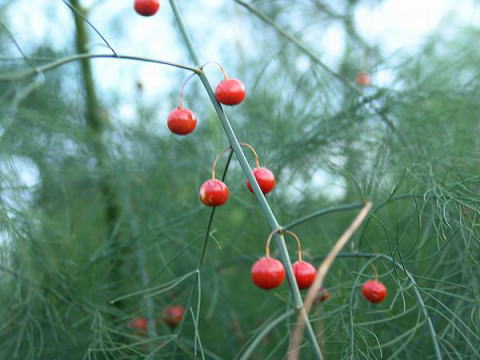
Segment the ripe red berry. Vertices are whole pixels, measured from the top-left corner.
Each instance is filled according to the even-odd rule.
[[[159,0],[135,0],[134,4],[134,8],[137,13],[143,16],[151,16],[155,14],[158,10],[160,8],[160,4]]]
[[[273,174],[270,170],[266,168],[261,167],[259,168],[255,168],[253,171],[254,176],[257,181],[258,184],[264,194],[266,194],[272,191],[276,184],[276,182],[275,178]],[[253,190],[249,181],[247,179],[247,186],[249,190],[253,193]]]
[[[269,257],[262,257],[252,266],[251,273],[252,279],[255,285],[262,289],[269,290],[278,287],[282,282],[285,276],[285,270],[283,264],[279,261],[273,258]]]
[[[376,280],[371,280],[364,283],[361,290],[364,297],[369,301],[373,303],[379,303],[381,302],[386,298],[387,294],[387,288],[380,282]]]
[[[331,295],[327,289],[323,287],[318,291],[314,301],[316,303],[321,303],[326,301]]]
[[[164,309],[163,314],[163,319],[165,323],[173,329],[180,323],[183,317],[185,309],[182,305],[177,305],[175,306],[170,306]]]
[[[127,323],[127,327],[129,328],[138,330],[141,333],[146,333],[148,327],[148,323],[146,318],[140,317],[141,318],[136,318],[132,320]]]
[[[298,261],[293,264],[293,269],[297,284],[300,289],[305,289],[310,287],[314,281],[316,276],[316,271],[315,267],[311,264],[307,262],[303,261]]]
[[[356,76],[355,81],[358,85],[363,86],[367,86],[371,85],[371,81],[370,74],[366,72],[359,72]]]
[[[223,104],[228,105],[236,105],[240,103],[245,99],[246,93],[245,87],[243,83],[236,79],[230,78],[223,81],[218,84],[216,88],[215,95],[218,101]]]
[[[186,108],[178,107],[171,111],[168,116],[167,123],[168,128],[174,133],[180,135],[186,135],[194,131],[196,127],[197,121],[195,114],[190,110]]]
[[[200,189],[199,194],[201,202],[207,206],[219,206],[223,204],[228,200],[229,194],[229,190],[227,186],[221,181],[217,179],[211,179],[202,184]]]

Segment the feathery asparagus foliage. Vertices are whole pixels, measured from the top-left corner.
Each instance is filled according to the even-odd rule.
[[[200,117],[199,129],[182,140],[164,132],[162,115],[176,104],[178,89],[153,104],[132,73],[133,102],[122,90],[110,95],[100,91],[101,73],[94,77],[106,126],[100,139],[106,148],[101,168],[86,129],[86,103],[77,61],[53,68],[49,65],[76,53],[73,43],[62,51],[48,42],[29,44],[25,62],[11,38],[19,32],[2,12],[2,20],[11,33],[1,32],[0,117],[0,320],[0,358],[29,359],[277,359],[285,355],[295,314],[287,285],[269,293],[255,289],[250,280],[250,266],[262,252],[269,229],[256,200],[245,187],[245,177],[235,158],[221,162],[232,195],[228,203],[212,213],[198,202],[196,191],[206,177],[215,153],[228,143],[208,98],[197,80],[186,91],[186,102]],[[279,185],[267,199],[280,224],[294,229],[301,237],[305,258],[317,265],[353,217],[353,211],[369,198],[376,207],[329,272],[326,283],[332,297],[313,311],[311,321],[325,345],[326,359],[422,358],[473,359],[480,357],[477,345],[480,340],[479,224],[479,198],[478,84],[480,53],[471,44],[478,35],[478,28],[460,28],[430,37],[415,53],[400,53],[391,58],[359,35],[351,19],[363,1],[345,1],[344,8],[331,9],[319,0],[291,5],[287,17],[283,2],[235,2],[221,7],[222,14],[235,16],[254,42],[250,50],[227,40],[222,63],[248,85],[248,99],[238,108],[226,109],[238,138],[255,146],[263,163],[277,175]],[[326,29],[337,24],[345,29],[344,55],[326,70],[316,41],[319,33],[310,24]],[[389,291],[388,300],[375,306],[367,303],[358,292],[362,282],[374,276],[368,264],[374,263]],[[393,79],[389,84],[354,90],[351,81],[369,62],[373,72],[386,73]],[[199,64],[190,64],[186,55],[180,64],[159,58],[158,74],[171,73],[180,84]],[[173,332],[161,321],[163,308],[176,303],[186,306],[185,319]],[[146,334],[126,326],[136,317],[149,318],[150,329]],[[194,42],[204,55],[211,40],[193,28]],[[112,193],[120,210],[113,224],[105,213]],[[136,120],[127,122],[117,109],[126,102],[132,105]],[[115,59],[91,59],[91,63],[111,61],[120,71],[126,62]],[[101,34],[115,50],[118,38],[104,30]],[[147,54],[121,53],[143,65]],[[182,9],[189,15],[194,5],[182,3]],[[302,354],[312,352],[307,339]],[[208,70],[209,79],[216,79],[214,70]],[[92,30],[89,38],[102,42]],[[109,193],[101,184],[108,178]],[[287,244],[294,261],[295,249]],[[179,36],[172,25],[172,37]]]

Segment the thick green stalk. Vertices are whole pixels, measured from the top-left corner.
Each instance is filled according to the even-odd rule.
[[[214,92],[205,74],[202,71],[199,76],[208,94],[226,134],[231,147],[241,166],[244,173],[251,184],[258,201],[265,216],[272,230],[280,229],[281,227],[278,223],[255,178],[228,119],[221,105],[216,99]],[[282,235],[277,235],[276,240],[282,262],[284,263],[293,301],[297,309],[303,309],[303,302],[294,276],[288,251],[284,239]],[[181,33],[192,59],[196,66],[200,66],[201,62],[197,54],[190,37],[186,29],[181,15],[177,6],[176,0],[169,0],[171,6]],[[308,317],[305,322],[308,336],[317,359],[323,359],[315,334]]]
[[[96,88],[90,61],[87,57],[80,60],[81,70],[81,76],[83,91],[85,98],[85,119],[87,126],[86,140],[91,142],[93,151],[98,167],[100,174],[100,187],[105,203],[105,212],[106,240],[111,242],[112,247],[116,247],[116,243],[115,227],[119,220],[120,209],[110,181],[105,172],[105,162],[107,154],[107,150],[103,140],[103,133],[107,122],[107,118],[103,111],[96,93]],[[88,45],[89,41],[88,32],[82,14],[84,11],[79,0],[71,0],[71,4],[77,11],[73,12],[75,27],[75,41],[77,53],[84,54],[88,53]],[[118,282],[121,278],[120,269],[122,265],[122,255],[116,257],[112,275],[114,283]],[[121,307],[120,302],[116,306]]]

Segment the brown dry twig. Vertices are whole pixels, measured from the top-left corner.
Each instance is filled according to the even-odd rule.
[[[294,330],[288,352],[287,360],[298,360],[300,355],[300,347],[304,331],[305,319],[310,311],[316,295],[322,286],[327,273],[335,259],[345,245],[367,216],[373,204],[369,201],[364,206],[353,222],[337,241],[318,269],[317,275],[313,284],[310,288],[306,296],[304,303],[304,307],[300,309],[297,322]]]

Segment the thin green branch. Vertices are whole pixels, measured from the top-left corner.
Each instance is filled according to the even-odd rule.
[[[383,259],[389,262],[406,274],[413,287],[414,294],[416,298],[428,325],[429,331],[435,351],[436,359],[442,359],[442,357],[439,346],[436,333],[429,315],[427,308],[419,291],[416,282],[411,273],[407,270],[405,266],[399,263],[390,256],[380,253],[371,253],[349,252],[342,252],[337,255],[337,258],[374,258]],[[219,271],[226,267],[244,262],[245,261],[251,261],[251,257],[237,257],[233,261],[229,260],[217,265],[215,270]],[[326,256],[314,257],[314,261],[323,260]],[[368,265],[367,263],[364,265],[365,269]]]
[[[106,58],[140,61],[161,64],[191,71],[198,74],[202,71],[197,68],[192,67],[163,60],[153,59],[149,58],[125,55],[99,54],[87,54],[79,54],[66,57],[50,63],[35,67],[32,69],[27,71],[0,75],[0,81],[8,81],[17,80],[35,75],[44,72],[49,71],[68,63],[87,59]]]
[[[213,207],[211,211],[208,223],[205,237],[201,253],[198,264],[198,268],[200,269],[205,259],[208,242],[211,235],[210,234],[212,224],[215,213],[217,207]],[[233,156],[233,152],[230,152],[228,156],[226,164],[221,179],[222,183],[224,181],[229,168],[230,163]]]
[[[65,0],[62,0],[65,5],[70,8],[73,12],[87,23],[97,34],[103,41],[112,52],[114,56],[118,54],[116,52],[106,39],[100,32],[88,19],[84,14],[84,13],[88,13],[86,9],[79,9],[72,4]]]
[[[279,229],[280,227],[254,176],[228,119],[225,114],[221,105],[216,99],[214,92],[205,74],[202,71],[199,76],[205,88],[223,127],[231,147],[237,158],[245,175],[250,182],[262,210],[272,230]],[[290,289],[295,306],[299,309],[303,309],[303,302],[297,285],[295,279],[290,259],[286,245],[282,235],[276,235],[276,241],[280,252],[280,256],[285,266]],[[181,33],[194,64],[200,65],[201,63],[192,42],[188,32],[185,27],[183,20],[175,0],[169,0],[172,9]],[[315,355],[319,359],[323,359],[316,337],[308,317],[305,322],[307,333]]]
[[[264,337],[275,327],[284,320],[293,315],[295,311],[292,308],[268,324],[256,337],[248,347],[239,359],[240,360],[246,360],[250,358],[256,348]]]
[[[434,348],[435,354],[436,359],[439,360],[443,359],[437,338],[436,332],[428,312],[427,308],[419,291],[418,287],[414,278],[412,274],[408,271],[404,265],[400,264],[391,257],[387,255],[383,254],[354,253],[353,253],[343,253],[338,256],[349,257],[369,257],[373,258],[372,262],[376,258],[380,258],[388,261],[396,267],[405,273],[408,278],[413,286],[414,294],[425,318],[427,323],[432,343]],[[351,318],[351,330],[352,334],[349,335],[352,337],[352,352],[353,350],[353,314],[350,314]],[[370,263],[366,263],[362,268],[361,273]]]
[[[18,43],[13,35],[7,27],[2,23],[0,23],[0,25],[11,39],[13,43],[21,55],[22,57],[27,63],[30,67],[34,68],[34,67],[30,60],[26,55]]]
[[[356,209],[364,207],[364,203],[351,203],[353,204],[340,205],[342,206],[328,208],[319,210],[308,215],[298,219],[284,226],[285,229],[290,229],[321,216],[333,213]]]
[[[360,95],[364,95],[359,88],[351,81],[342,75],[336,72],[329,67],[314,53],[304,44],[286,31],[282,29],[282,27],[262,12],[257,9],[253,7],[249,4],[241,0],[233,0],[237,3],[245,8],[253,14],[269,25],[273,28],[282,36],[298,47],[301,51],[305,53],[311,60],[322,68],[334,77],[339,80],[356,93]]]
[[[284,226],[284,229],[290,229],[297,226],[321,216],[333,213],[351,210],[363,207],[365,203],[352,203],[343,205],[319,210],[312,213],[296,220]],[[409,194],[404,194],[393,197],[391,197],[378,205],[372,210],[371,214],[373,214],[381,208],[387,204],[392,201],[411,198],[423,198],[419,195]],[[368,225],[368,219],[366,223]]]
[[[339,73],[334,71],[329,67],[314,53],[303,43],[292,35],[287,32],[278,24],[262,12],[241,0],[233,0],[237,3],[242,6],[263,21],[272,27],[278,33],[296,46],[315,63],[318,65],[334,77],[339,80],[350,89],[359,97],[363,98],[364,94],[353,82]],[[378,109],[372,104],[372,111],[380,117],[380,118],[386,125],[398,138],[402,145],[406,146],[408,143],[396,129],[395,125],[381,109]]]

